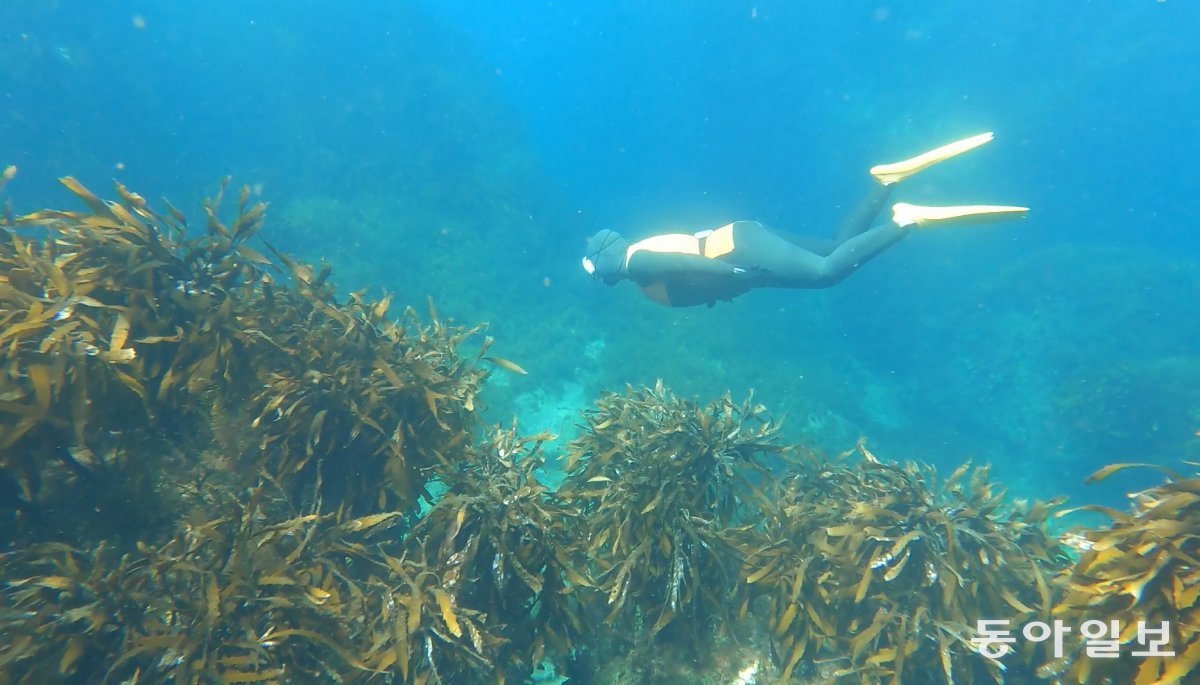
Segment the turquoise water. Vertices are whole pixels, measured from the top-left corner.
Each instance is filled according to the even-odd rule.
[[[603,389],[663,380],[678,393],[702,399],[749,392],[786,419],[792,437],[828,451],[844,450],[862,435],[882,459],[918,459],[949,468],[967,458],[996,462],[995,474],[1019,494],[1112,502],[1142,484],[1131,471],[1089,491],[1082,477],[1108,462],[1137,460],[1174,464],[1200,454],[1200,369],[1198,295],[1196,87],[1186,68],[1200,57],[1200,9],[1187,2],[1058,3],[524,2],[77,3],[12,0],[0,8],[0,164],[17,164],[21,173],[5,190],[17,211],[71,203],[54,179],[67,173],[98,189],[114,178],[153,199],[163,194],[192,212],[226,173],[271,203],[264,238],[309,259],[329,259],[341,288],[396,291],[398,301],[422,304],[430,294],[445,316],[490,324],[496,353],[521,363],[531,374],[492,379],[487,417],[505,423],[515,413],[526,432],[571,432],[575,414]],[[869,187],[867,169],[985,129],[997,132],[992,145],[903,185],[896,198],[933,204],[1014,203],[1033,208],[1025,222],[923,233],[907,239],[834,290],[756,292],[712,308],[668,310],[643,299],[629,283],[611,289],[589,280],[579,267],[584,238],[602,227],[636,237],[755,219],[787,231],[821,234]]]

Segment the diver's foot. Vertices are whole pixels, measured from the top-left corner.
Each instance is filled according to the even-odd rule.
[[[927,228],[950,224],[967,224],[986,223],[1025,218],[1030,208],[1017,206],[981,205],[949,206],[923,206],[897,202],[893,207],[893,222],[900,227],[911,227]]]
[[[969,151],[989,142],[993,139],[993,132],[986,132],[944,145],[909,159],[894,163],[876,165],[870,169],[870,173],[883,185],[889,185],[905,179],[933,165]]]

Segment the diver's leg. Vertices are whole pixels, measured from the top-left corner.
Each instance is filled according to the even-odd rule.
[[[989,132],[962,139],[899,162],[876,165],[870,169],[871,175],[878,184],[859,205],[852,210],[839,224],[834,236],[834,241],[839,244],[846,240],[869,230],[877,221],[877,217],[889,198],[893,185],[929,167],[974,149],[985,144],[993,139],[993,135]]]
[[[768,227],[763,227],[780,238],[802,249],[820,256],[830,255],[844,241],[868,230],[875,223],[880,212],[885,205],[891,193],[891,184],[886,185],[876,185],[866,197],[849,213],[839,223],[833,238],[825,238],[803,235],[798,235],[777,231]]]
[[[803,250],[813,253],[820,256],[825,256],[833,252],[837,247],[839,243],[833,239],[804,235],[796,235],[777,231],[769,227],[763,227],[780,238]]]
[[[870,169],[870,173],[878,184],[862,202],[844,218],[837,228],[834,239],[837,244],[869,230],[876,222],[879,214],[885,205],[895,184],[925,169],[979,147],[993,140],[993,133],[987,132],[962,139],[928,151],[917,156],[899,162],[876,165]]]
[[[868,261],[904,237],[909,232],[889,220],[842,242],[827,256],[803,249],[754,222],[737,222],[734,237],[736,249],[724,259],[751,271],[758,272],[761,286],[789,288],[825,288],[840,282]]]
[[[871,229],[845,240],[822,261],[821,288],[837,283],[908,234],[912,229],[929,228],[950,224],[957,225],[987,223],[1025,218],[1029,210],[1025,206],[979,205],[934,207],[896,203],[893,207],[893,216],[891,220],[881,222]]]
[[[910,232],[891,221],[886,221],[846,239],[830,254],[823,259],[821,276],[818,287],[829,287],[843,280],[864,264],[893,245]]]
[[[875,186],[865,198],[849,213],[842,219],[835,232],[833,242],[835,246],[854,236],[866,232],[877,221],[877,217],[885,205],[891,193],[893,184],[880,184]],[[829,254],[831,250],[823,254]]]

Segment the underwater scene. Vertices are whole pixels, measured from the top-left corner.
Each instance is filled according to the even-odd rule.
[[[307,683],[659,685],[1200,684],[1200,425],[1200,132],[1200,5],[1183,0],[948,2],[457,0],[229,2],[5,0],[0,22],[0,685]]]

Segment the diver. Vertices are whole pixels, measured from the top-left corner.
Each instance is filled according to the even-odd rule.
[[[631,244],[614,230],[601,230],[588,240],[583,267],[589,275],[611,286],[625,279],[633,280],[647,297],[666,306],[683,307],[727,301],[756,288],[818,289],[833,286],[915,229],[955,223],[978,223],[1026,217],[1027,207],[994,205],[930,206],[894,203],[890,219],[875,223],[895,184],[929,167],[992,141],[993,134],[989,132],[962,139],[900,162],[878,165],[869,169],[877,184],[868,197],[841,223],[832,239],[781,234],[755,221],[738,221],[693,234],[671,233],[652,236]]]

